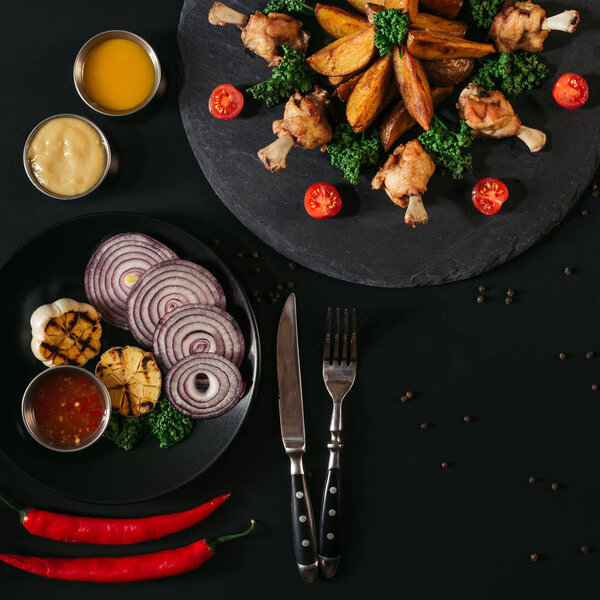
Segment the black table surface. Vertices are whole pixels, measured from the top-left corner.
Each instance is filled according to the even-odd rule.
[[[0,96],[4,152],[0,167],[2,210],[1,260],[38,230],[76,215],[117,210],[149,214],[180,225],[217,249],[249,291],[258,290],[263,301],[255,305],[264,349],[264,366],[260,394],[242,431],[224,455],[208,472],[174,493],[139,505],[103,506],[82,503],[50,493],[0,457],[0,487],[26,503],[63,512],[112,516],[141,516],[184,509],[230,489],[232,499],[204,523],[167,539],[128,548],[77,547],[29,536],[11,511],[0,508],[0,552],[68,556],[155,551],[242,529],[252,516],[260,523],[254,536],[221,548],[217,557],[196,571],[173,579],[122,586],[49,581],[0,564],[0,598],[101,598],[112,596],[231,598],[248,595],[279,599],[375,596],[379,598],[438,598],[450,592],[460,598],[567,598],[596,589],[600,555],[600,483],[597,472],[600,394],[590,387],[600,380],[598,224],[600,200],[589,190],[568,217],[540,244],[509,264],[476,279],[435,288],[384,290],[342,283],[303,269],[289,270],[288,260],[270,249],[237,222],[210,189],[196,163],[183,132],[177,104],[178,53],[175,37],[181,2],[152,0],[88,2],[40,0],[3,4],[3,92]],[[356,306],[359,311],[359,376],[345,403],[343,556],[337,577],[305,587],[295,569],[291,544],[288,462],[280,444],[273,340],[282,303],[271,304],[267,293],[293,281],[298,298],[308,451],[305,462],[314,504],[319,506],[327,459],[326,443],[330,404],[319,373],[326,306]],[[120,174],[87,199],[64,203],[47,198],[30,186],[21,166],[22,145],[31,128],[48,115],[69,111],[90,117],[105,129],[120,157]],[[95,33],[112,28],[133,30],[155,45],[170,83],[165,97],[139,116],[112,120],[93,113],[78,99],[70,76],[77,49]],[[476,303],[479,285],[486,285],[483,304]],[[511,305],[504,304],[507,289],[516,291]],[[415,396],[404,403],[400,397],[410,389]],[[35,264],[21,276],[35,277]]]

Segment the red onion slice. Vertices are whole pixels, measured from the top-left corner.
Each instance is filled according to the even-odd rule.
[[[166,314],[161,318],[156,328],[153,339],[153,346],[154,352],[162,366],[166,369],[170,369],[174,364],[185,357],[195,353],[208,352],[217,354],[229,360],[239,367],[245,354],[245,343],[240,327],[233,317],[228,313],[216,307],[198,304],[190,304],[181,306]]]
[[[164,261],[178,258],[174,252],[162,243],[146,235],[139,233],[125,233],[111,237],[100,245],[93,254],[86,268],[84,280],[85,292],[89,301],[102,315],[103,320],[119,328],[127,329],[127,298],[143,273],[151,267]]]
[[[148,269],[142,276],[127,300],[127,317],[129,329],[138,343],[148,348],[152,347],[153,338],[157,325],[162,317],[182,305],[193,304],[214,305],[224,310],[226,304],[223,290],[214,276],[204,268],[194,263],[183,260],[169,260]]]
[[[216,354],[210,353],[200,353],[188,356],[175,364],[168,372],[165,381],[165,390],[167,397],[174,407],[183,414],[194,419],[207,419],[221,416],[233,408],[241,398],[243,387],[242,377],[236,366],[230,361]],[[207,388],[199,389],[198,382],[202,382]]]

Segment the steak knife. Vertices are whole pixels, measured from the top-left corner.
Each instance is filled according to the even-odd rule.
[[[299,357],[295,293],[291,293],[285,303],[278,327],[277,338],[277,371],[279,390],[279,402],[280,422],[283,444],[291,464],[291,483],[292,491],[291,498],[293,538],[296,561],[300,574],[305,582],[311,583],[316,579],[318,568],[316,533],[315,523],[303,466],[303,457],[305,450],[305,439],[303,405]]]

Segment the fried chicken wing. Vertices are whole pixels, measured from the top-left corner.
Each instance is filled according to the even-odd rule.
[[[579,11],[566,11],[548,19],[545,10],[541,7],[529,1],[516,1],[510,0],[504,3],[503,7],[494,20],[489,32],[489,36],[493,41],[498,52],[513,52],[519,50],[537,53],[543,50],[543,45],[551,29],[573,33],[576,29],[579,22]]]
[[[311,94],[304,96],[298,92],[291,96],[285,107],[283,119],[273,121],[273,132],[278,136],[277,140],[258,152],[258,156],[268,170],[277,171],[286,167],[286,158],[290,149],[294,146],[306,149],[312,149],[320,147],[324,150],[326,144],[332,140],[332,130],[328,116],[331,109],[331,99],[327,91],[316,86]]]
[[[546,136],[543,132],[523,126],[518,116],[508,101],[500,91],[487,91],[471,82],[460,94],[457,108],[460,116],[471,129],[474,137],[489,138],[502,138],[516,136],[529,146],[531,152],[538,152],[545,146]]]
[[[241,38],[244,46],[267,61],[271,67],[280,63],[282,59],[281,46],[288,45],[301,54],[305,54],[310,40],[310,33],[302,29],[303,23],[287,14],[271,12],[267,15],[261,11],[257,11],[250,15],[245,15],[234,10],[219,2],[215,2],[209,12],[209,22],[214,25],[223,26],[229,24],[238,26],[242,31]]]
[[[428,182],[435,170],[435,162],[429,153],[424,150],[419,140],[415,139],[404,145],[399,145],[389,157],[372,180],[372,189],[384,189],[392,201],[402,207],[407,207],[405,215],[405,222],[412,227],[428,224],[428,216],[423,205],[422,196],[426,191]]]

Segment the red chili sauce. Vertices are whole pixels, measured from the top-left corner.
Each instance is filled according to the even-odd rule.
[[[41,432],[47,437],[60,444],[69,446],[78,445],[88,440],[102,423],[105,410],[105,401],[99,388],[87,377],[78,373],[57,373],[43,379],[35,393],[33,404],[33,409],[36,421]]]

